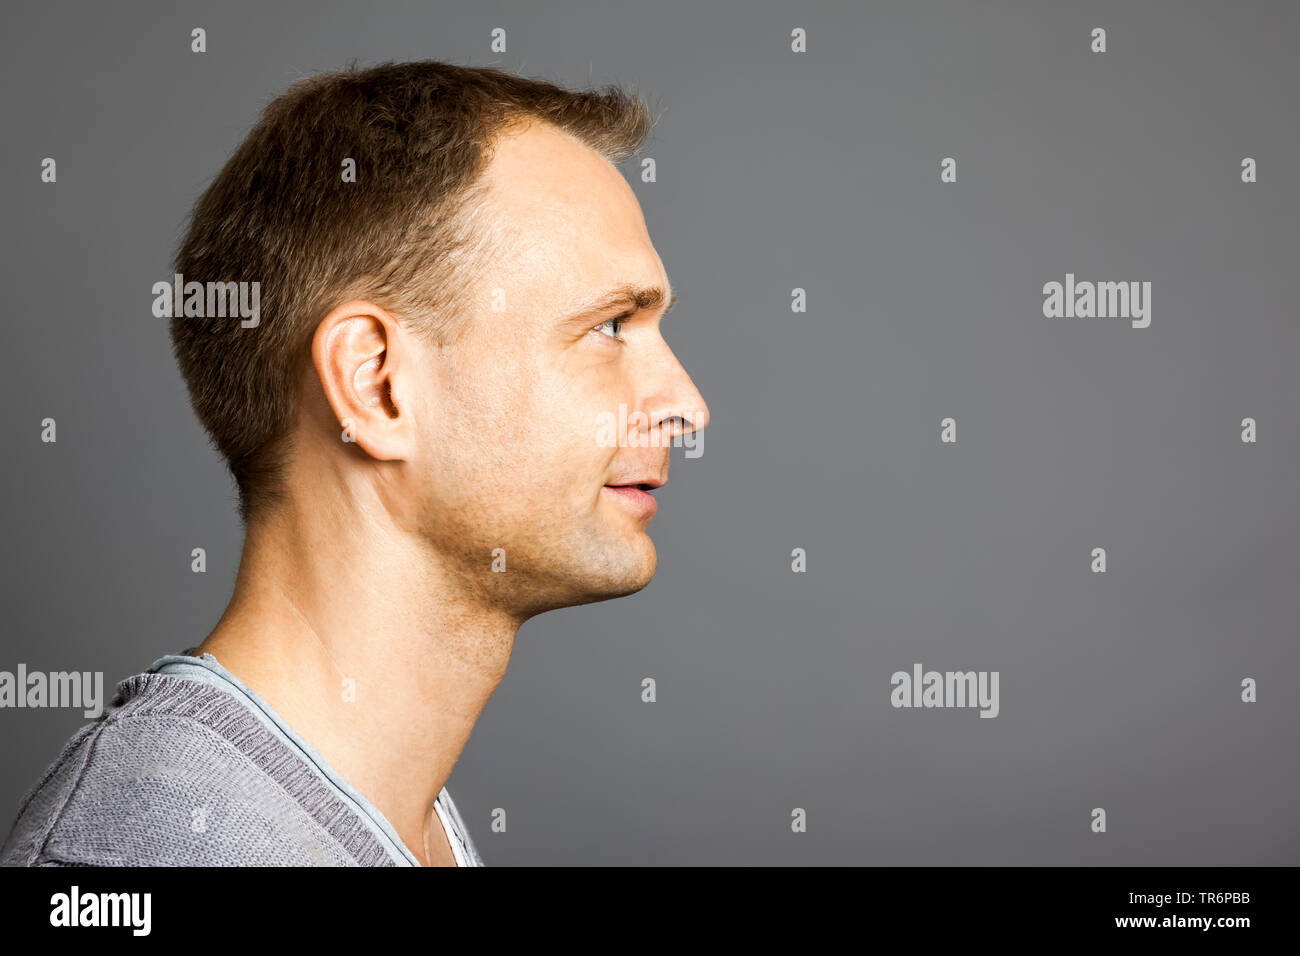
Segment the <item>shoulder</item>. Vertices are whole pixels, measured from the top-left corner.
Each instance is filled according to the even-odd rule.
[[[160,865],[336,865],[351,862],[335,841],[266,770],[266,759],[292,760],[292,754],[270,752],[274,741],[238,712],[243,706],[227,693],[192,682],[130,684],[138,679],[162,675],[138,675],[119,686],[119,696],[105,715],[76,733],[24,801],[13,829],[0,854],[0,865]]]

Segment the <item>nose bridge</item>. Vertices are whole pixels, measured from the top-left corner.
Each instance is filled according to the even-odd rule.
[[[663,426],[674,434],[686,434],[700,431],[708,425],[709,412],[702,396],[682,364],[662,336],[658,336],[657,350],[645,388],[643,408],[649,416],[652,428]]]

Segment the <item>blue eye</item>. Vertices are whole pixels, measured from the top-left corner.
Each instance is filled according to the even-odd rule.
[[[615,340],[622,341],[620,333],[627,316],[621,316],[606,321],[595,327],[592,331],[599,331],[609,327],[611,331],[600,333],[607,335]]]

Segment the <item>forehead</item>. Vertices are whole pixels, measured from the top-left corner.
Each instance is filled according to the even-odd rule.
[[[571,304],[574,296],[585,296],[624,283],[646,286],[667,285],[661,261],[650,240],[637,198],[619,170],[588,146],[549,124],[535,123],[497,139],[493,157],[484,174],[486,212],[504,237],[504,250],[486,276],[485,286],[527,290],[532,304],[548,298],[558,305]]]

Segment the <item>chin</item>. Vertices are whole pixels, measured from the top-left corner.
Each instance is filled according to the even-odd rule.
[[[526,574],[528,584],[517,591],[515,597],[524,601],[524,609],[529,616],[551,610],[605,601],[633,594],[645,588],[655,576],[658,561],[656,546],[643,528],[631,533],[626,528],[615,530],[604,528],[597,532],[581,535],[576,540],[554,541],[544,546],[533,541],[528,560],[518,558],[514,568],[515,574]],[[508,587],[521,578],[501,575],[510,579],[500,582]]]
[[[645,588],[652,581],[657,569],[657,553],[653,543],[646,535],[642,535],[640,541],[630,549],[624,550],[619,561],[612,560],[602,563],[600,567],[591,569],[589,576],[585,576],[587,596],[583,604],[612,599],[633,594]]]
[[[649,561],[644,565],[638,568],[628,579],[628,589],[622,593],[630,594],[642,590],[652,581],[657,569],[657,559],[652,549]]]

